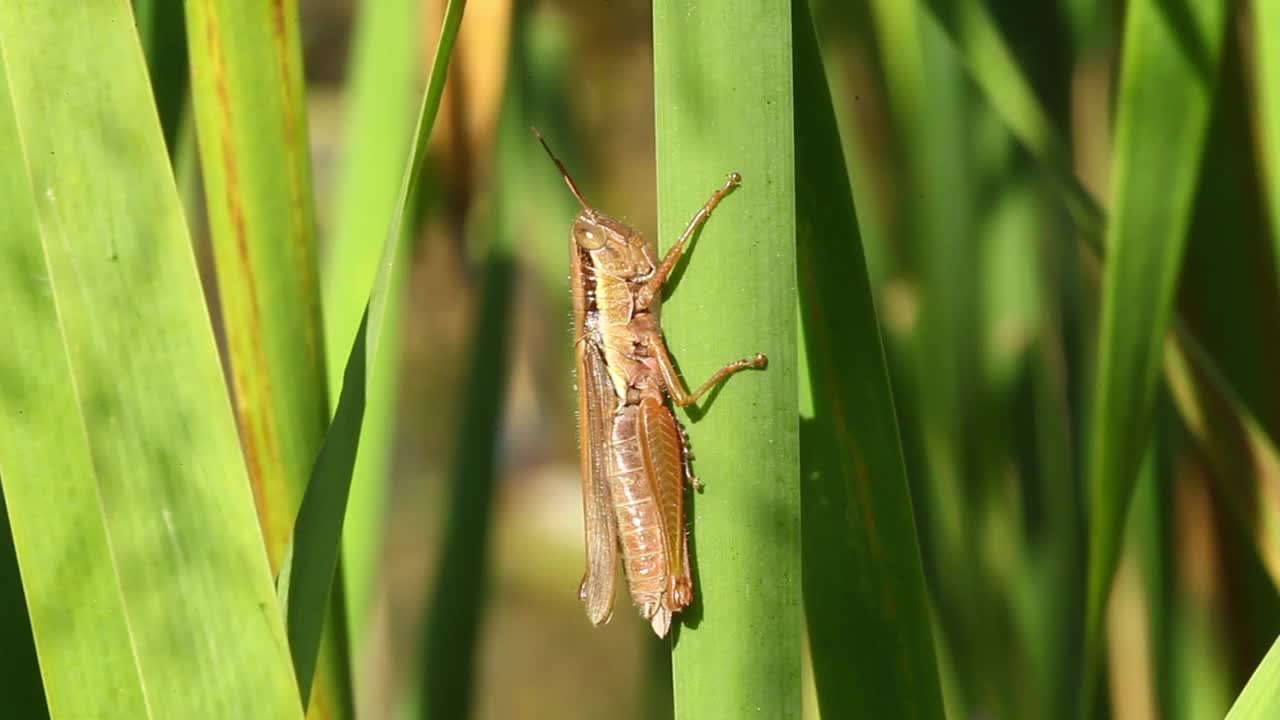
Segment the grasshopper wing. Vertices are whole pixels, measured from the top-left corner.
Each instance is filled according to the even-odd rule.
[[[611,425],[616,403],[613,387],[599,347],[588,341],[581,341],[577,349],[579,396],[579,437],[583,483],[584,520],[587,555],[587,568],[580,587],[580,598],[585,604],[589,620],[596,625],[606,622],[611,618],[617,562],[617,532],[609,481]]]

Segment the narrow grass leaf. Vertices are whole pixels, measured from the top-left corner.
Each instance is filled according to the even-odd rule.
[[[332,236],[321,266],[328,382],[335,400],[341,386],[342,370],[376,274],[381,247],[369,239],[378,237],[389,227],[412,130],[412,113],[421,75],[418,0],[359,2],[346,89],[343,163],[336,193]],[[346,518],[343,561],[348,623],[354,668],[365,668],[361,660],[382,532],[382,520],[388,484],[399,369],[401,322],[405,297],[405,263],[398,260],[388,293],[387,333],[372,374]],[[406,253],[410,242],[400,240],[400,246]],[[412,226],[403,230],[412,236]]]
[[[679,2],[654,1],[654,61],[660,244],[669,246],[729,171],[740,171],[743,185],[722,203],[690,251],[664,307],[666,338],[685,378],[695,387],[723,363],[762,351],[770,357],[767,370],[736,375],[687,416],[696,465],[706,487],[691,506],[691,549],[698,602],[684,614],[674,641],[674,690],[677,718],[798,718],[800,711],[800,570],[794,160],[791,3],[784,0]]]
[[[1164,369],[1171,395],[1183,422],[1195,439],[1215,477],[1235,479],[1221,485],[1242,532],[1253,539],[1260,560],[1275,584],[1280,587],[1280,483],[1280,457],[1254,419],[1234,413],[1231,404],[1207,389],[1213,383],[1196,379],[1195,374],[1204,372],[1203,364],[1196,366],[1176,343],[1169,341],[1164,356]]]
[[[1226,716],[1226,720],[1265,720],[1280,715],[1280,638],[1273,645],[1251,677]]]
[[[10,279],[0,283],[3,306],[25,352],[6,367],[0,464],[51,710],[56,717],[300,717],[300,708],[240,448],[191,249],[128,4],[103,0],[72,3],[16,0],[0,5],[0,56],[7,72],[0,112],[6,219],[17,227],[0,235]]]
[[[944,718],[924,580],[891,387],[842,149],[814,27],[804,0],[794,3],[797,259],[804,342],[812,390],[813,417],[801,423],[804,596],[815,680],[824,717]]]
[[[1256,66],[1256,99],[1260,123],[1263,164],[1267,174],[1266,181],[1271,238],[1277,278],[1280,282],[1280,4],[1272,0],[1256,0],[1252,3],[1254,38],[1257,53]]]
[[[1226,4],[1218,0],[1137,0],[1128,7],[1123,65],[1119,89],[1113,177],[1112,214],[1107,233],[1098,373],[1089,438],[1090,537],[1087,587],[1086,668],[1098,658],[1107,594],[1118,557],[1126,513],[1149,434],[1157,379],[1210,119],[1227,16]],[[1092,671],[1085,679],[1086,708],[1094,680]]]
[[[1273,582],[1278,578],[1277,529],[1280,525],[1280,501],[1267,482],[1257,480],[1274,476],[1278,471],[1275,440],[1280,434],[1263,394],[1247,391],[1254,379],[1232,367],[1231,347],[1215,346],[1181,318],[1174,317],[1174,341],[1165,345],[1163,362],[1166,381],[1173,389],[1176,407],[1201,450],[1207,454],[1217,480],[1240,521],[1253,538]],[[1044,113],[1036,108],[1031,88],[1015,64],[982,3],[959,0],[929,0],[928,5],[965,58],[972,76],[1031,153],[1057,183],[1085,242],[1096,252],[1103,253],[1101,230],[1106,220],[1102,210],[1074,177],[1069,156],[1059,149],[1065,146]],[[1266,309],[1251,305],[1237,309],[1267,317]]]
[[[285,605],[290,648],[299,685],[305,697],[315,668],[321,629],[339,558],[343,525],[365,410],[369,365],[376,365],[387,320],[389,297],[406,225],[412,224],[415,199],[424,161],[427,140],[439,108],[450,58],[466,0],[449,0],[440,37],[417,122],[411,154],[406,163],[397,200],[384,241],[378,271],[348,357],[337,408],[315,463],[297,518],[290,553],[280,579],[279,591]]]
[[[1275,467],[1276,452],[1259,429],[1280,416],[1280,376],[1273,370],[1280,357],[1280,335],[1274,331],[1280,312],[1280,294],[1276,293],[1277,278],[1269,258],[1272,247],[1266,231],[1267,222],[1259,150],[1251,130],[1251,100],[1238,35],[1228,36],[1207,146],[1213,150],[1205,155],[1178,293],[1178,305],[1184,324],[1181,334],[1193,334],[1214,350],[1215,365],[1198,362],[1192,345],[1166,343],[1165,376],[1194,439],[1234,517],[1231,523],[1253,542],[1275,586],[1280,586],[1280,488],[1268,478],[1268,467]],[[1231,408],[1247,397],[1258,414],[1237,416]],[[1233,380],[1225,385],[1209,374],[1214,365]],[[1230,394],[1225,399],[1207,391],[1216,385]],[[1228,573],[1230,579],[1243,573]]]
[[[983,336],[978,219],[982,205],[976,189],[993,181],[981,173],[983,154],[976,145],[976,102],[954,53],[942,40],[937,28],[924,23],[918,5],[888,0],[869,2],[893,127],[894,150],[902,159],[898,243],[914,276],[907,282],[919,299],[919,313],[906,344],[904,373],[913,378],[918,409],[916,432],[922,460],[918,492],[925,499],[920,520],[940,632],[945,632],[966,706],[1006,715],[1013,710],[993,706],[1000,698],[991,689],[1009,642],[1001,621],[1008,616],[994,587],[989,563],[971,561],[983,555],[977,517],[988,517],[989,483],[981,468],[982,408],[991,389],[982,373],[981,344],[972,339]]]
[[[294,516],[327,423],[328,415],[321,330],[310,169],[295,3],[259,4],[251,12],[222,0],[188,0],[187,21],[192,30],[191,56],[194,102],[207,205],[243,444],[272,566],[278,568],[289,543]]]
[[[986,4],[972,0],[913,0],[927,6],[931,16],[954,42],[958,53],[968,65],[972,79],[982,90],[994,109],[1033,157],[1048,169],[1050,178],[1057,183],[1062,199],[1085,240],[1096,249],[1100,244],[1104,223],[1103,214],[1097,203],[1079,181],[1074,172],[1072,156],[1062,135],[1042,106],[1025,74],[1002,35]]]
[[[1072,158],[1062,134],[1039,105],[1034,92],[983,3],[970,0],[915,0],[925,4],[966,62],[971,76],[1009,128],[1055,183],[1083,241],[1096,255],[1105,255],[1103,232],[1107,222],[1106,213],[1074,173]],[[1201,338],[1190,332],[1176,315],[1174,323],[1178,330],[1178,341],[1192,361],[1201,366],[1199,374],[1211,385],[1209,389],[1231,405],[1234,413],[1257,420],[1269,444],[1275,447],[1280,439],[1280,424],[1270,421],[1257,405],[1258,399],[1240,391],[1240,380],[1224,372]]]
[[[273,571],[278,573],[292,536],[292,525],[327,426],[328,413],[307,124],[296,0],[245,6],[229,0],[188,0],[186,7],[191,36],[192,91],[208,215],[241,438],[258,507],[258,515]],[[337,596],[330,607],[322,645],[319,682],[303,700],[310,718],[350,718],[353,714],[345,619]]]

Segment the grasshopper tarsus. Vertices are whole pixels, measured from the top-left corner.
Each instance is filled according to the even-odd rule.
[[[737,171],[729,173],[724,185],[715,191],[704,205],[694,215],[677,241],[670,247],[660,263],[654,270],[652,275],[636,292],[636,306],[641,309],[648,308],[654,297],[658,296],[675,266],[683,255],[687,244],[709,218],[711,214],[718,205],[741,181],[741,176]]]
[[[662,372],[665,386],[672,401],[680,407],[687,407],[696,404],[700,398],[732,375],[743,370],[765,368],[768,358],[762,354],[728,363],[719,369],[707,380],[695,390],[691,392],[685,390],[675,371],[673,362],[663,343],[657,359]]]

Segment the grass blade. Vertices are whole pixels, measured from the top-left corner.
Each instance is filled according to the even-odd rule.
[[[816,36],[805,1],[794,3],[797,256],[800,298],[808,372],[819,392],[812,392],[813,417],[801,421],[804,593],[815,679],[822,714],[827,717],[944,718],[924,580],[888,372],[839,135]]]
[[[1246,685],[1226,716],[1226,720],[1262,720],[1275,717],[1280,713],[1280,638],[1273,645]]]
[[[1105,222],[1101,208],[1075,176],[1072,156],[1061,133],[1049,118],[985,4],[974,0],[916,0],[928,6],[931,16],[955,42],[957,52],[968,64],[971,78],[982,90],[988,100],[1010,130],[1036,159],[1049,170],[1049,177],[1057,183],[1062,199],[1085,240],[1097,248],[1100,243]]]
[[[0,284],[7,321],[31,353],[6,368],[0,427],[0,465],[51,710],[56,717],[300,717],[298,697],[286,657],[284,628],[274,607],[271,580],[193,256],[156,113],[137,109],[153,107],[142,54],[127,3],[97,0],[69,4],[15,0],[0,5],[0,55],[7,73],[0,97],[5,217],[18,231],[1,235],[6,271],[19,273]]]
[[[299,510],[290,554],[280,580],[280,592],[285,602],[289,641],[299,685],[306,694],[314,671],[324,613],[333,584],[340,551],[343,524],[365,409],[369,365],[377,365],[395,268],[405,227],[413,221],[413,205],[425,156],[426,143],[438,111],[449,62],[466,0],[450,0],[416,127],[413,148],[402,177],[401,186],[382,251],[378,270],[358,331],[348,356],[341,393]]]
[[[904,339],[904,372],[915,386],[916,423],[913,428],[919,452],[920,542],[927,548],[928,572],[941,634],[945,633],[962,705],[977,713],[1017,714],[993,689],[1000,665],[1013,653],[1003,619],[1009,615],[992,575],[994,564],[985,560],[979,527],[995,516],[991,476],[983,467],[984,408],[998,393],[994,379],[984,375],[983,343],[972,341],[986,334],[982,289],[995,282],[985,282],[982,258],[991,252],[981,243],[998,241],[998,233],[978,234],[985,209],[976,188],[1004,181],[982,164],[991,157],[977,145],[975,102],[959,64],[934,27],[924,23],[916,4],[879,0],[868,4],[884,75],[895,150],[904,167],[895,245],[916,278],[908,281],[919,296],[919,318]],[[1014,194],[1003,191],[1001,199],[1008,201]]]
[[[96,689],[115,687],[114,708],[141,718],[147,715],[126,623],[125,606],[112,574],[94,569],[111,568],[113,563],[86,439],[80,439],[77,404],[53,298],[48,295],[49,279],[29,176],[23,162],[0,162],[0,199],[7,211],[0,215],[0,246],[7,260],[0,264],[0,318],[4,327],[16,330],[28,323],[23,367],[7,364],[3,368],[4,393],[0,393],[0,413],[5,431],[0,434],[0,474],[17,563],[27,568],[17,589],[19,603],[24,592],[31,631],[40,634],[41,671],[52,710],[90,718],[102,710]],[[6,159],[22,158],[22,150],[0,38],[0,151]],[[69,568],[79,579],[78,592],[70,603],[55,568]],[[78,642],[67,642],[53,627],[95,627]],[[34,480],[41,471],[62,482],[50,487]],[[57,505],[47,501],[57,490]],[[11,389],[25,385],[25,393]],[[69,555],[64,548],[80,549]]]
[[[684,617],[674,645],[675,702],[677,718],[798,718],[800,710],[800,623],[799,510],[796,343],[794,149],[790,2],[767,0],[750,4],[712,0],[691,5],[671,0],[654,1],[654,58],[660,243],[670,244],[728,171],[741,171],[744,185],[719,208],[692,250],[665,310],[667,339],[686,379],[697,384],[723,363],[760,350],[771,358],[768,370],[735,376],[698,411],[689,413],[691,441],[706,488],[692,506],[691,539],[698,602]]]
[[[322,268],[326,352],[329,388],[341,389],[341,373],[377,270],[381,247],[368,239],[377,237],[389,227],[412,129],[412,113],[421,73],[418,36],[420,3],[415,0],[384,1],[359,3],[346,97],[347,130],[344,135],[344,166],[338,185],[333,221],[334,231]],[[405,291],[404,263],[399,261],[388,292],[387,333],[372,377],[353,477],[344,535],[343,572],[354,668],[363,668],[364,639],[382,532],[382,519],[389,477],[396,390],[399,378],[401,323]]]
[[[1238,334],[1222,345],[1222,332],[1215,336],[1201,335],[1206,326],[1189,324],[1181,316],[1174,319],[1174,341],[1164,347],[1165,380],[1174,388],[1177,407],[1200,448],[1208,454],[1224,494],[1230,499],[1240,521],[1253,538],[1274,581],[1277,577],[1276,529],[1280,501],[1267,483],[1254,482],[1277,469],[1275,442],[1280,433],[1264,394],[1249,391],[1258,379],[1241,372],[1239,360],[1244,359],[1246,368],[1251,356],[1238,352],[1238,342],[1251,336]],[[1056,129],[1037,106],[1034,95],[981,2],[929,0],[933,17],[943,25],[969,66],[971,75],[1038,163],[1055,180],[1087,245],[1102,254],[1102,229],[1107,219],[1099,205],[1085,192],[1075,176]],[[1252,302],[1246,307],[1233,307],[1233,323],[1241,311],[1266,320],[1268,305]],[[1246,221],[1227,210],[1232,229]],[[1210,314],[1209,328],[1216,327],[1218,315]],[[1240,287],[1232,287],[1235,298],[1245,293]],[[1216,234],[1224,228],[1211,224]],[[1244,176],[1230,177],[1236,183]],[[1217,193],[1229,192],[1215,186]],[[1265,335],[1257,339],[1266,345]]]
[[[1259,554],[1259,558],[1274,583],[1280,583],[1280,489],[1272,479],[1280,477],[1280,456],[1269,443],[1264,432],[1250,416],[1242,417],[1232,411],[1232,405],[1207,389],[1213,382],[1197,378],[1195,374],[1205,372],[1203,363],[1197,366],[1176,343],[1168,342],[1164,357],[1164,369],[1173,402],[1192,436],[1196,438],[1214,477],[1233,481],[1220,483],[1242,533],[1251,538]]]
[[[970,0],[917,0],[925,3],[931,11],[931,17],[942,26],[967,64],[971,76],[1009,128],[1055,183],[1083,241],[1097,254],[1104,255],[1103,232],[1107,222],[1106,213],[1075,175],[1070,154],[1060,132],[1049,120],[1023,72],[1016,66],[1013,56],[983,3]],[[1239,416],[1257,422],[1273,450],[1280,439],[1280,428],[1259,404],[1260,400],[1241,390],[1238,379],[1224,372],[1213,355],[1208,352],[1203,340],[1187,329],[1181,319],[1175,316],[1178,341],[1188,357],[1198,365],[1196,374],[1212,384],[1209,388]]]
[[[1271,222],[1270,227],[1277,278],[1280,279],[1280,4],[1271,0],[1256,0],[1252,3],[1253,13],[1254,40],[1257,50],[1257,100],[1260,123],[1261,144],[1264,156],[1263,165],[1266,171],[1266,180],[1264,184],[1268,190],[1268,207]]]
[[[315,227],[297,4],[289,1],[245,7],[226,0],[189,0],[186,4],[191,43],[192,90],[207,206],[241,438],[258,506],[258,514],[273,572],[278,573],[290,542],[293,522],[327,426],[328,407],[315,244]],[[311,718],[350,718],[353,712],[345,619],[339,594],[328,611],[320,663],[320,679],[303,701]]]
[[[1118,108],[1113,181],[1112,217],[1107,232],[1098,370],[1089,448],[1090,525],[1086,625],[1086,667],[1097,659],[1107,596],[1118,556],[1125,517],[1150,429],[1160,362],[1190,218],[1221,56],[1227,13],[1221,0],[1137,0],[1129,5]],[[1091,671],[1085,678],[1086,709],[1095,677]]]
[[[327,406],[318,297],[308,147],[295,10],[280,18],[274,13],[291,4],[260,5],[251,13],[220,0],[189,0],[187,21],[192,30],[191,56],[194,100],[207,204],[243,442],[272,566],[278,568],[291,536],[293,518],[326,426]]]

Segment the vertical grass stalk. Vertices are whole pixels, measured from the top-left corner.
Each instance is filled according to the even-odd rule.
[[[689,385],[697,385],[723,363],[760,351],[770,357],[768,370],[737,375],[685,416],[705,491],[694,498],[690,513],[694,584],[700,600],[685,614],[674,638],[674,691],[677,718],[798,718],[800,710],[800,602],[794,179],[791,4],[785,0],[680,2],[654,1],[654,51],[660,246],[669,246],[728,171],[740,171],[743,185],[719,207],[678,271],[664,309],[668,343]]]

